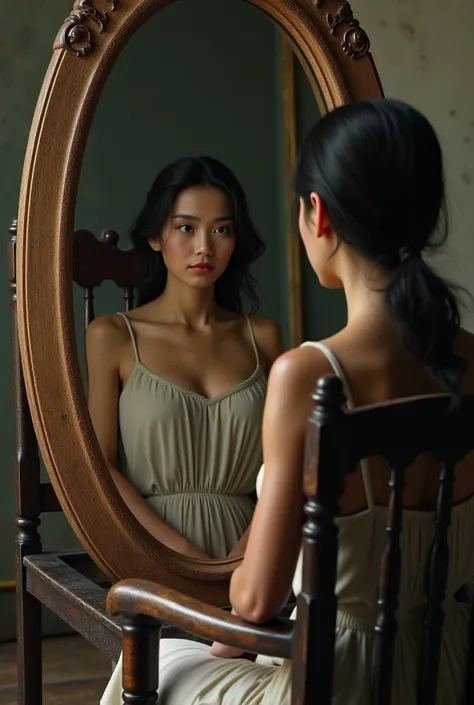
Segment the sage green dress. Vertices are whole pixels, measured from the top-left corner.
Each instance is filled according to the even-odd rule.
[[[339,537],[338,575],[336,588],[338,603],[333,705],[371,705],[372,660],[379,566],[385,540],[386,508],[374,505],[368,468],[362,463],[361,468],[366,492],[367,508],[356,514],[338,519]],[[258,657],[256,664],[243,659],[227,660],[213,657],[205,644],[176,639],[163,639],[160,646],[159,705],[289,705],[291,694],[291,662]],[[399,626],[395,648],[392,705],[416,705],[417,668],[421,639],[421,623],[425,598],[426,563],[434,532],[432,511],[405,510],[400,541],[403,559],[398,612]],[[454,595],[474,575],[474,552],[471,545],[474,532],[474,497],[454,507],[448,541],[451,550],[438,685],[436,705],[463,705],[463,699],[468,639],[469,609],[455,600]],[[100,705],[121,705],[121,660],[104,694]],[[334,353],[320,343],[304,343],[318,348],[326,355],[336,373],[345,383],[349,409],[354,406],[344,373]],[[297,595],[301,588],[302,567],[300,555],[293,583],[293,590]],[[262,466],[256,489],[261,489],[264,471]]]
[[[141,362],[132,324],[127,316],[121,314],[127,324],[135,356],[135,367],[120,396],[119,409],[121,471],[138,490],[155,513],[177,531],[198,545],[212,558],[222,558],[228,555],[249,525],[254,507],[250,494],[255,491],[257,474],[262,461],[261,428],[267,381],[265,372],[260,364],[258,350],[250,319],[247,320],[255,354],[255,370],[249,378],[226,392],[210,398],[191,391],[152,371]]]

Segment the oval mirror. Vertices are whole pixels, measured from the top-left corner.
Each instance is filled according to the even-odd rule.
[[[22,182],[18,244],[18,306],[20,343],[28,396],[40,447],[60,503],[85,549],[112,580],[131,577],[152,579],[214,603],[226,604],[228,578],[240,560],[239,540],[251,520],[254,484],[261,460],[259,440],[265,381],[272,360],[260,331],[260,318],[251,317],[245,323],[238,306],[223,306],[214,329],[227,332],[210,343],[186,329],[161,304],[177,277],[183,285],[207,290],[213,269],[218,269],[227,243],[242,236],[235,190],[242,187],[252,224],[266,251],[251,267],[260,315],[279,324],[286,347],[301,343],[304,320],[300,251],[292,220],[291,170],[305,129],[322,113],[348,101],[382,95],[366,36],[347,3],[274,0],[133,1],[127,3],[81,0],[60,30],[33,122]],[[213,158],[210,181],[197,195],[192,188],[175,192],[165,213],[162,233],[139,228],[147,195],[159,172],[180,159],[195,160],[205,154]],[[120,473],[165,525],[203,550],[204,556],[180,550],[147,524],[117,480],[111,465],[120,467]],[[143,256],[159,254],[167,269],[163,287],[147,298],[143,293]],[[117,400],[107,407],[91,400],[104,397],[107,357],[117,361]],[[179,275],[175,248],[193,240],[188,263],[203,270]],[[218,372],[230,333],[239,352],[231,374]],[[118,338],[108,338],[109,356],[93,342],[108,324],[119,328]],[[222,164],[230,168],[238,186],[216,188]],[[182,290],[175,286],[171,300],[175,317]],[[258,387],[258,403],[249,406],[247,396]],[[233,249],[217,280],[232,266]],[[251,299],[242,297],[242,312],[250,311]],[[117,452],[111,461],[106,437]],[[84,339],[89,326],[87,364]],[[229,285],[221,287],[224,305]]]

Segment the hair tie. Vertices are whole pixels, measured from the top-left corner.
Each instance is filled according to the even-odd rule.
[[[421,252],[417,252],[411,251],[407,246],[403,246],[398,250],[399,261],[400,265],[412,259],[421,259]]]

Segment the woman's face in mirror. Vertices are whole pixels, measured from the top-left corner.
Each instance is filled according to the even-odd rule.
[[[235,246],[235,236],[232,206],[228,195],[219,188],[205,186],[197,186],[184,189],[175,199],[170,215],[160,237],[150,239],[150,246],[156,251],[161,251],[168,274],[185,284],[200,288],[208,288],[224,273],[231,259]]]

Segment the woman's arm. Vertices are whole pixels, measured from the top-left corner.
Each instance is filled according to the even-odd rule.
[[[288,599],[301,543],[301,534],[303,519],[303,459],[305,427],[312,408],[311,393],[318,377],[326,371],[326,365],[317,351],[300,348],[286,353],[276,361],[270,374],[263,424],[263,452],[265,467],[263,486],[252,521],[250,534],[242,565],[234,572],[230,587],[230,599],[235,612],[244,619],[257,623],[264,622],[277,615]]]
[[[186,556],[202,560],[210,559],[203,550],[181,535],[155,514],[136,489],[117,469],[118,421],[119,396],[121,387],[120,374],[120,359],[124,349],[124,332],[112,316],[104,316],[93,321],[88,327],[86,337],[86,347],[88,374],[89,400],[89,411],[98,441],[115,484],[121,496],[135,517],[148,532],[167,547]]]
[[[266,373],[268,374],[274,362],[284,351],[284,345],[281,331],[277,324],[270,320],[259,316],[252,316],[251,319],[255,337],[261,358],[261,363]],[[247,544],[250,532],[250,525],[227,556],[230,558],[239,557],[243,555],[246,549]]]
[[[249,526],[233,548],[229,553],[227,557],[230,558],[241,557],[244,553],[247,545],[248,539],[250,532],[250,526]]]
[[[283,354],[285,348],[281,331],[278,325],[271,320],[258,316],[252,316],[251,320],[257,345],[260,353],[262,366],[268,375],[271,368],[276,359]]]

